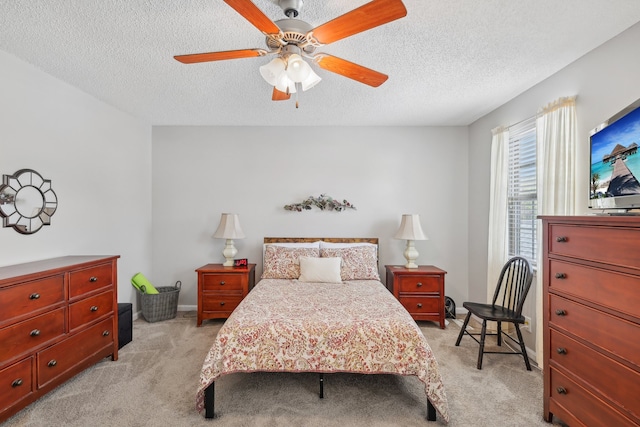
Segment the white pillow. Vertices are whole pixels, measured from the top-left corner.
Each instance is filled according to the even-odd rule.
[[[300,268],[300,275],[298,279],[301,282],[319,282],[338,283],[342,282],[340,272],[341,258],[337,257],[325,258],[301,257],[299,258]]]

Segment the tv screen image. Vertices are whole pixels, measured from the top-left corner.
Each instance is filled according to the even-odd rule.
[[[640,143],[640,99],[593,130],[590,137],[590,200],[589,207],[604,209],[621,209],[626,210],[640,207],[640,155],[637,148]]]

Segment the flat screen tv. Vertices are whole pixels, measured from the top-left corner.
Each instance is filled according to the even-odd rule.
[[[594,129],[590,133],[590,187],[589,207],[593,209],[602,209],[604,213],[617,214],[626,213],[630,210],[640,209],[640,155],[637,150],[640,143],[640,99],[639,99]],[[617,210],[606,212],[603,210]]]

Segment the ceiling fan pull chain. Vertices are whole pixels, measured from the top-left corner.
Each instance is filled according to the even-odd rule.
[[[296,109],[300,108],[299,107],[298,96],[298,94],[300,90],[300,83],[295,82],[294,85],[295,83],[296,90],[295,94],[296,98]]]

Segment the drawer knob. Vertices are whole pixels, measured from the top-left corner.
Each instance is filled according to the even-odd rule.
[[[560,347],[556,349],[557,353],[562,355],[567,354],[567,350],[564,348]]]
[[[422,303],[418,303],[417,306],[417,308],[422,308]]]
[[[220,303],[221,306],[224,306],[225,304],[224,300],[223,302],[222,300]]]
[[[555,276],[556,279],[564,279],[566,278],[566,274],[564,273],[556,273]]]
[[[108,330],[106,330],[101,334],[105,337],[109,336],[110,335],[110,331]]]
[[[20,377],[12,382],[11,386],[15,388],[16,387],[21,386],[23,383],[23,381]]]
[[[563,387],[559,386],[561,387],[557,387],[556,391],[560,394],[567,394],[567,390]]]
[[[28,297],[32,300],[36,300],[40,298],[40,294],[36,293],[33,293]]]
[[[36,329],[35,329],[30,332],[30,336],[35,337],[39,336],[40,334],[40,330]]]
[[[55,367],[57,365],[57,361],[54,359],[53,359],[49,361],[47,365],[49,367]]]
[[[95,312],[98,311],[98,306],[91,306],[90,309],[91,312]]]
[[[566,315],[566,311],[562,309],[557,309],[555,313],[556,313],[556,315],[560,316],[564,316]]]
[[[226,284],[226,282],[225,281],[221,281],[220,284],[221,286]]]
[[[92,282],[97,282],[98,280],[98,278],[94,276],[90,277],[89,281]]]
[[[557,242],[567,242],[568,240],[569,239],[565,236],[558,236],[556,239]]]
[[[420,282],[418,282],[417,285],[417,287],[421,287],[424,285]]]

